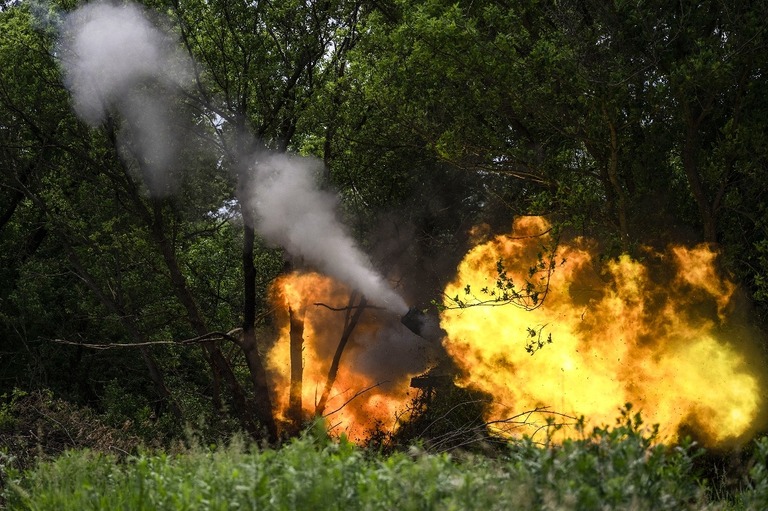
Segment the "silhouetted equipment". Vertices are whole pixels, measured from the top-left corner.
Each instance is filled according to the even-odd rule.
[[[411,307],[407,313],[401,318],[401,323],[404,325],[415,334],[421,337],[424,337],[423,332],[426,316],[423,312],[416,307]]]
[[[450,390],[455,385],[453,376],[446,374],[435,374],[432,370],[426,373],[412,378],[409,386],[419,390],[419,395],[418,402],[423,406],[427,406],[431,404],[439,392],[445,392]]]
[[[407,313],[401,319],[401,323],[408,328],[411,332],[424,339],[431,342],[438,342],[447,334],[440,326],[440,319],[437,310],[424,311],[416,307],[411,307]]]

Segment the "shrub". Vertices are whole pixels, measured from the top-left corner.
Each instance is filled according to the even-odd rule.
[[[5,452],[7,466],[12,465],[21,470],[31,467],[37,460],[55,457],[70,449],[88,449],[119,454],[134,452],[139,442],[138,438],[121,429],[108,426],[90,409],[76,406],[68,402],[54,398],[51,393],[43,391],[29,392],[15,392],[12,398],[0,408],[0,446]]]
[[[361,449],[343,437],[332,441],[319,425],[278,449],[262,449],[237,440],[223,447],[192,447],[177,454],[141,452],[120,462],[114,455],[85,450],[71,451],[15,477],[4,494],[11,509],[113,510],[248,509],[285,510],[322,509],[410,510],[451,509],[492,511],[497,509],[546,510],[626,510],[711,509],[690,468],[697,452],[692,445],[666,447],[655,443],[655,429],[641,430],[641,421],[625,416],[629,423],[595,430],[581,439],[544,447],[528,440],[511,443],[504,456],[430,454],[419,446],[387,456]],[[752,492],[743,499],[757,510],[768,492],[768,476],[755,465]],[[767,453],[768,443],[762,443],[761,456]]]
[[[758,511],[768,509],[768,437],[764,437],[756,441],[755,445],[755,449],[752,461],[752,467],[749,472],[750,477],[747,487],[739,497],[744,508],[753,511]]]
[[[581,440],[566,440],[562,445],[541,447],[528,440],[514,445],[508,459],[516,478],[529,481],[535,504],[538,509],[593,509],[674,510],[685,509],[695,504],[701,505],[704,500],[704,492],[697,482],[692,470],[694,459],[702,453],[689,442],[670,447],[658,443],[658,427],[644,428],[639,413],[631,417],[629,405],[622,413],[622,417],[615,428],[597,428]]]

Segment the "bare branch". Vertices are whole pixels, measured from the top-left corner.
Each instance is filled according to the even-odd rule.
[[[323,419],[338,412],[348,405],[352,401],[361,395],[367,392],[384,384],[389,382],[389,380],[384,380],[361,390],[357,392],[340,406],[336,409],[323,415]]]
[[[528,436],[532,441],[540,432],[545,431],[547,435],[547,442],[535,442],[546,446],[552,433],[566,426],[573,426],[579,423],[579,418],[567,414],[550,410],[546,407],[537,407],[503,419],[485,421],[479,416],[474,420],[462,426],[453,428],[447,432],[436,436],[428,437],[426,444],[431,451],[442,452],[462,447],[479,442],[491,442],[506,443],[516,430],[524,428],[528,431],[533,431]],[[447,418],[453,410],[462,405],[472,405],[484,401],[480,400],[470,400],[458,404],[433,421],[418,436],[424,437],[428,430],[439,421]],[[542,416],[547,417],[543,423],[532,418]]]
[[[142,342],[130,343],[115,343],[101,344],[71,341],[63,339],[51,339],[51,341],[59,344],[83,347],[96,350],[106,350],[118,348],[139,348],[157,345],[188,345],[212,341],[213,340],[227,340],[240,346],[240,340],[235,336],[240,329],[236,329],[227,333],[221,332],[211,332],[204,335],[188,339],[180,340],[166,340]]]
[[[351,305],[349,306],[336,308],[320,302],[317,302],[312,305],[323,307],[332,311],[337,311],[335,312],[343,311],[347,311],[356,309],[361,308],[366,309],[364,308],[379,310],[385,310],[385,308],[383,307],[365,304],[355,305]]]

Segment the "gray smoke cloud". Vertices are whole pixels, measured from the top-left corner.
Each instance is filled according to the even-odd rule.
[[[122,125],[119,134],[121,144],[132,149],[140,160],[144,179],[151,193],[159,196],[172,190],[171,169],[179,154],[180,144],[172,129],[180,123],[171,106],[174,93],[191,77],[189,60],[178,50],[174,40],[150,21],[143,9],[134,4],[115,5],[97,2],[82,6],[65,17],[61,30],[60,46],[65,84],[71,92],[74,110],[81,119],[93,126],[98,126],[106,120],[112,111],[118,112]]]
[[[375,271],[366,255],[362,252],[337,219],[336,211],[338,200],[336,196],[318,189],[316,178],[322,164],[314,159],[273,153],[261,155],[254,163],[256,178],[249,193],[249,205],[256,212],[257,218],[256,228],[265,239],[283,247],[292,255],[297,256],[362,293],[372,302],[401,315],[407,313],[408,307],[402,298],[390,288],[382,277]]]
[[[182,88],[190,77],[190,62],[178,49],[175,40],[149,20],[146,11],[133,4],[114,5],[98,2],[80,7],[65,18],[61,40],[64,80],[72,95],[74,110],[81,119],[95,127],[104,122],[113,110],[117,112],[123,124],[125,140],[140,159],[145,181],[152,194],[166,193],[172,183],[171,172],[182,143],[177,131],[179,122],[174,100],[174,91]],[[254,210],[257,220],[255,228],[268,242],[282,246],[285,250],[366,295],[371,302],[402,315],[409,309],[404,301],[374,269],[368,257],[362,252],[337,218],[337,197],[318,188],[315,176],[320,164],[316,160],[262,151],[243,165],[253,173],[252,186],[241,192],[241,205]]]

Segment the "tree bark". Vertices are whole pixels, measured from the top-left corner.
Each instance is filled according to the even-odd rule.
[[[184,307],[190,324],[199,337],[209,333],[206,323],[200,310],[186,283],[185,278],[178,263],[173,245],[165,234],[162,206],[159,200],[153,199],[153,206],[151,228],[151,235],[161,252],[169,272],[175,294]],[[201,344],[212,370],[214,385],[214,404],[218,409],[222,410],[219,387],[223,377],[231,393],[235,408],[235,413],[244,429],[254,436],[258,436],[258,429],[252,420],[253,412],[245,393],[230,365],[216,343],[211,341]]]
[[[252,217],[245,206],[243,210],[244,226],[244,236],[242,258],[244,281],[243,335],[242,346],[251,377],[255,398],[255,407],[256,417],[266,429],[269,441],[277,441],[277,427],[274,419],[271,400],[266,372],[258,347],[255,336],[256,302],[256,270],[253,262],[255,234]]]
[[[686,122],[687,128],[682,153],[682,164],[693,196],[698,208],[703,229],[704,241],[717,243],[716,217],[704,187],[698,167],[698,151],[699,141],[698,132],[700,121],[689,112],[686,112]]]
[[[291,372],[288,413],[288,419],[291,424],[292,432],[297,434],[301,429],[303,418],[302,406],[303,376],[303,338],[304,326],[303,311],[295,311],[289,307],[290,339],[290,344],[289,348]]]

